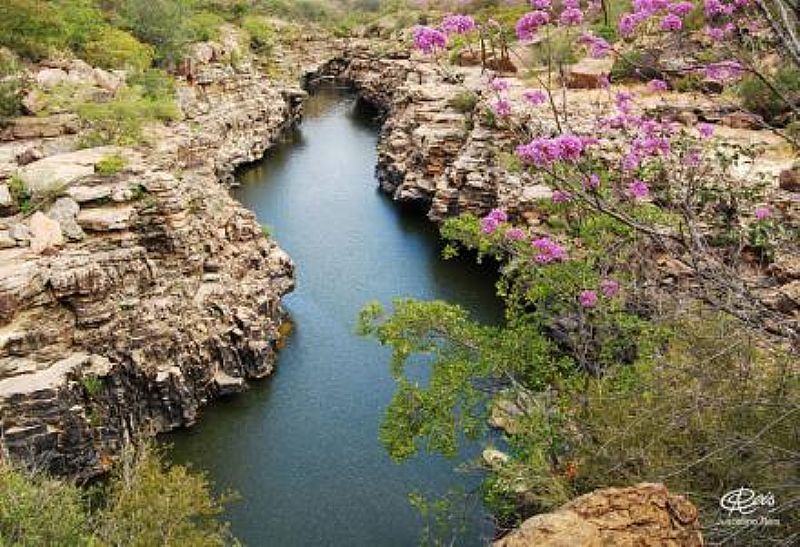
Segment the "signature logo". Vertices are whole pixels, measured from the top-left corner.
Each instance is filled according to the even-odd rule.
[[[772,492],[763,493],[759,493],[749,488],[742,487],[725,493],[720,499],[720,507],[726,510],[731,514],[737,512],[743,516],[752,514],[763,507],[773,508],[775,504],[775,498]]]

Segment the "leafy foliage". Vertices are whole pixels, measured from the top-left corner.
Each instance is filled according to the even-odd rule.
[[[136,72],[144,71],[150,67],[154,58],[153,48],[141,43],[130,33],[117,29],[108,29],[86,44],[84,56],[89,63],[108,69],[121,69]]]
[[[180,466],[166,466],[159,451],[148,445],[125,452],[112,477],[98,487],[82,489],[68,482],[50,477],[43,473],[13,467],[0,460],[0,543],[7,545],[45,546],[50,545],[125,545],[144,546],[155,545],[176,546],[187,545],[218,546],[230,544],[232,540],[226,524],[218,519],[229,496],[218,498],[213,495],[207,479]]]

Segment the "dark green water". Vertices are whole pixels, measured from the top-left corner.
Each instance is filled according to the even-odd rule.
[[[454,486],[473,487],[478,479],[453,471],[456,462],[426,455],[400,465],[392,463],[377,439],[380,420],[394,389],[388,370],[388,352],[373,341],[353,334],[358,310],[371,299],[387,303],[397,296],[445,300],[460,303],[487,321],[497,321],[502,311],[494,296],[492,272],[479,269],[469,261],[441,261],[436,230],[424,218],[402,211],[377,189],[374,173],[378,132],[373,113],[358,105],[353,96],[340,90],[322,90],[307,103],[305,121],[291,141],[272,150],[262,162],[241,172],[236,197],[265,223],[297,264],[297,290],[284,301],[296,327],[280,357],[276,373],[244,394],[210,406],[194,429],[168,436],[175,459],[206,470],[221,489],[234,488],[242,498],[228,510],[233,532],[248,545],[301,546],[309,545],[362,546],[416,545],[423,524],[408,502],[407,493],[415,488],[427,493],[443,493]],[[470,513],[468,538],[458,544],[481,545],[490,531],[479,506]]]

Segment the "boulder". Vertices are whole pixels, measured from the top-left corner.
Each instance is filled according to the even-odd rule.
[[[34,253],[45,253],[63,245],[64,239],[59,223],[40,212],[36,212],[30,219],[31,249]]]
[[[35,78],[38,85],[47,89],[50,89],[66,81],[68,77],[67,72],[59,68],[44,68],[37,73]]]
[[[98,68],[93,68],[93,80],[96,86],[112,93],[114,93],[123,86],[124,80],[114,73]]]
[[[64,235],[71,240],[82,240],[85,234],[77,222],[76,217],[80,209],[78,203],[70,197],[61,197],[52,206],[47,213],[48,217],[58,222]]]
[[[694,505],[682,496],[670,494],[664,485],[643,483],[632,487],[600,489],[575,499],[554,512],[535,516],[527,520],[517,529],[495,543],[494,547],[599,547],[667,546],[700,547],[703,543],[698,513]]]

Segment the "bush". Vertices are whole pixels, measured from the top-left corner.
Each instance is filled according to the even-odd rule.
[[[39,60],[49,55],[52,50],[69,49],[80,53],[86,43],[107,26],[102,15],[91,0],[55,0],[51,2],[43,2],[36,0],[4,0],[0,5],[0,45],[4,45],[24,56],[33,60]]]
[[[226,523],[217,520],[230,496],[218,498],[213,495],[208,481],[204,475],[192,473],[183,466],[165,466],[161,453],[147,444],[137,450],[127,449],[110,480],[93,490],[83,490],[67,482],[50,477],[42,473],[12,467],[0,459],[0,542],[4,545],[48,546],[53,545],[105,545],[220,546],[234,543]]]
[[[270,23],[265,17],[257,16],[246,16],[242,22],[242,27],[248,34],[250,38],[250,46],[253,51],[259,54],[266,55],[271,52],[275,41],[274,31]]]
[[[102,33],[95,39],[86,44],[84,56],[89,63],[108,69],[121,69],[140,73],[152,65],[155,53],[152,47],[141,43],[130,33],[116,29],[108,29]]]
[[[451,107],[462,113],[469,113],[473,112],[479,101],[479,96],[473,91],[465,90],[460,92],[449,100],[448,105]]]
[[[220,27],[225,21],[220,15],[206,11],[202,11],[192,15],[186,23],[188,35],[191,41],[209,41],[218,39],[220,34]]]
[[[106,144],[131,145],[139,143],[142,138],[142,128],[147,122],[176,120],[180,114],[174,99],[153,99],[139,95],[135,89],[121,91],[113,100],[103,103],[85,103],[78,106],[78,113],[91,129],[86,136],[83,144],[87,146],[97,146]]]
[[[135,453],[130,451],[124,455],[111,481],[106,505],[97,520],[96,535],[103,544],[144,546],[161,545],[223,546],[232,542],[227,524],[218,520],[231,496],[216,498],[212,493],[209,482],[204,475],[191,473],[183,466],[166,466],[158,452],[151,448],[146,447]]]
[[[21,100],[22,78],[18,63],[11,55],[5,55],[3,51],[0,51],[0,127],[4,126],[10,118],[17,116],[20,112],[21,108]]]
[[[164,64],[170,65],[178,62],[190,37],[186,22],[191,14],[191,5],[189,0],[122,0],[119,9],[122,25],[129,30],[140,40],[153,46],[156,52],[156,59]]]
[[[760,115],[768,122],[774,122],[782,115],[791,111],[790,105],[781,96],[796,104],[800,99],[800,69],[787,65],[779,69],[774,76],[767,76],[773,86],[781,94],[777,93],[755,75],[751,75],[744,79],[739,88],[739,95],[746,109]]]
[[[4,0],[0,5],[0,45],[5,46],[23,56],[37,61],[47,56],[52,49],[65,47],[66,43],[66,30],[62,21],[51,5],[34,0]]]
[[[53,480],[42,474],[25,472],[12,468],[0,459],[0,542],[4,545],[84,545],[89,543],[88,523],[86,518],[83,494],[78,488],[67,483]]]
[[[115,154],[103,157],[95,166],[95,172],[103,176],[110,176],[119,172],[127,166],[127,160],[119,155]]]
[[[146,98],[154,100],[173,100],[175,93],[175,83],[174,78],[164,71],[159,69],[149,69],[142,72],[131,75],[128,79],[129,86],[135,88]]]

